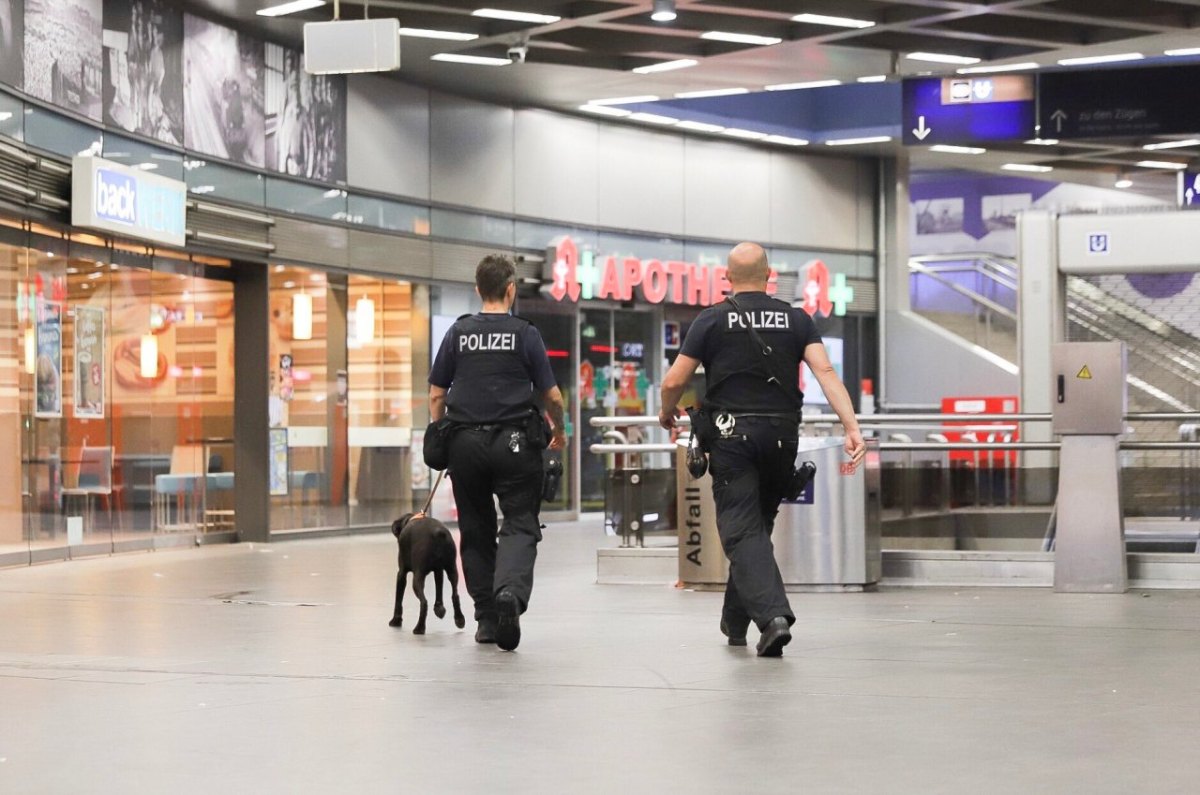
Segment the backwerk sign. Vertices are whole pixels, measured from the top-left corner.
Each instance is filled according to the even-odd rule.
[[[171,246],[184,246],[186,241],[186,211],[187,187],[184,182],[163,177],[92,156],[79,156],[74,158],[72,166],[72,224],[77,227],[93,229]]]
[[[670,303],[697,306],[707,306],[720,301],[732,291],[724,265],[709,265],[679,261],[643,260],[633,256],[599,255],[589,249],[581,250],[571,238],[563,237],[547,248],[545,278],[550,282],[549,293],[555,300],[574,303],[583,300],[643,301],[654,304]],[[777,273],[772,269],[767,291],[774,296],[777,286]]]

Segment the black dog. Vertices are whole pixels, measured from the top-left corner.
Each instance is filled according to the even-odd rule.
[[[394,611],[389,626],[398,627],[402,626],[402,605],[407,573],[413,573],[413,588],[420,602],[420,615],[413,634],[425,634],[428,606],[425,594],[426,574],[434,573],[436,595],[434,613],[440,619],[447,614],[443,602],[443,571],[450,581],[455,623],[459,629],[465,628],[465,620],[457,591],[458,577],[456,544],[450,532],[440,521],[420,514],[406,514],[392,524],[392,532],[397,537],[399,549]]]

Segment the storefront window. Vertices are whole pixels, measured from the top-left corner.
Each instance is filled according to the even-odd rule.
[[[232,434],[233,382],[232,283],[194,273],[189,261],[155,263],[101,247],[33,237],[30,245],[0,244],[0,324],[10,330],[0,350],[4,397],[0,399],[0,438],[4,475],[0,489],[0,555],[23,549],[36,556],[39,551],[68,548],[71,554],[92,554],[145,545],[152,534],[209,532],[232,528],[234,460],[226,442]]]
[[[272,531],[287,531],[389,523],[414,505],[414,474],[419,489],[426,473],[416,471],[412,464],[413,392],[413,286],[409,283],[276,265],[271,272],[270,416],[272,447]]]

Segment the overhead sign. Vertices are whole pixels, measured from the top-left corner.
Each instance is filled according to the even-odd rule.
[[[1200,106],[1181,98],[1191,96],[1200,78],[1200,65],[1083,71],[1050,72],[1040,75],[1038,84],[1040,137],[1045,138],[1079,138],[1193,133],[1200,129]]]
[[[907,79],[903,81],[903,101],[902,128],[904,144],[916,146],[940,144],[961,145],[1027,139],[1034,137],[1035,109],[1033,76],[1001,75],[999,76]]]
[[[186,214],[187,186],[184,182],[167,178],[92,156],[76,156],[72,165],[72,224],[77,227],[93,229],[172,246],[184,246],[186,241]]]

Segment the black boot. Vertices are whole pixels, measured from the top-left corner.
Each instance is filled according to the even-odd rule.
[[[495,644],[497,641],[497,620],[496,615],[482,615],[478,620],[477,630],[475,636],[475,642],[481,644]]]
[[[748,620],[733,620],[726,617],[722,616],[720,624],[720,629],[723,635],[727,636],[729,646],[743,647],[747,645],[747,632],[749,623]]]
[[[516,596],[506,589],[500,592],[496,597],[496,605],[499,616],[499,620],[496,635],[496,642],[501,649],[507,651],[514,651],[519,644],[521,635],[519,622],[520,604]]]
[[[762,657],[782,657],[784,648],[792,639],[788,622],[784,616],[779,616],[770,620],[763,630],[757,645],[757,656]]]

